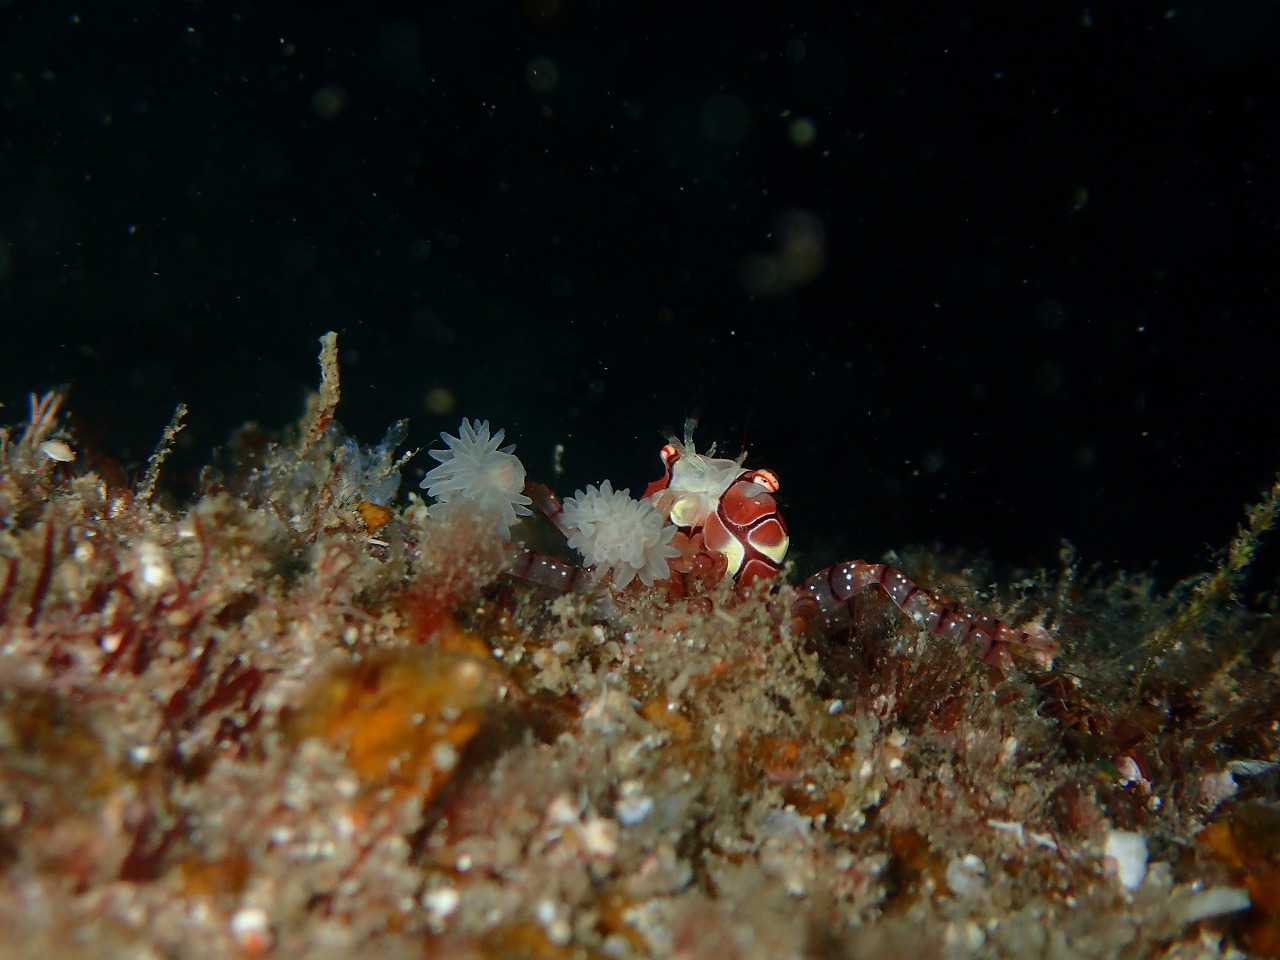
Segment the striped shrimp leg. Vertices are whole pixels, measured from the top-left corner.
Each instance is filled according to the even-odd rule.
[[[952,601],[940,598],[920,587],[898,570],[885,564],[855,560],[838,564],[817,573],[804,582],[803,593],[811,604],[816,604],[816,619],[828,628],[852,619],[850,603],[861,592],[871,587],[878,587],[915,623],[937,636],[957,644],[972,645],[977,657],[989,663],[996,663],[1008,645],[1039,646],[1032,638],[989,615],[968,611]]]

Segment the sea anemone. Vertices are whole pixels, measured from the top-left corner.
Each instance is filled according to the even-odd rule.
[[[670,575],[669,561],[680,553],[670,542],[677,530],[648,502],[631,499],[628,490],[614,491],[607,479],[598,488],[591,484],[563,502],[562,524],[569,533],[568,544],[581,553],[599,579],[612,572],[614,587],[623,588],[637,577],[648,587]]]
[[[436,514],[447,514],[461,506],[494,523],[506,539],[519,516],[529,516],[531,499],[522,493],[525,483],[526,471],[520,460],[512,452],[516,445],[501,446],[505,431],[501,428],[491,436],[488,421],[470,421],[463,419],[458,436],[439,434],[449,449],[427,451],[439,464],[427,473],[420,484],[436,501]]]

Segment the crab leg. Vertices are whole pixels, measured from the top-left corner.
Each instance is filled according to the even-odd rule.
[[[595,584],[591,576],[585,570],[529,549],[523,549],[508,572],[510,576],[548,589],[556,593],[589,592]]]
[[[545,484],[534,482],[528,482],[522,491],[554,525],[567,540],[573,531],[566,528],[563,519],[564,510],[560,501],[550,489]]]
[[[936,636],[958,644],[972,644],[977,657],[994,664],[1009,645],[1033,648],[1041,646],[1035,639],[987,614],[968,611],[955,602],[939,597],[920,587],[898,570],[882,563],[871,564],[863,560],[854,560],[835,565],[813,575],[804,583],[803,592],[817,607],[816,618],[827,628],[852,619],[851,601],[861,592],[871,587],[878,587],[914,622]]]

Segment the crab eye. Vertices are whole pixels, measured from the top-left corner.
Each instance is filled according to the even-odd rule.
[[[660,452],[660,456],[666,468],[670,468],[676,461],[680,459],[680,452],[673,444],[665,444]]]
[[[779,481],[777,476],[773,471],[766,469],[751,471],[749,478],[751,482],[753,482],[771,493],[776,493],[779,488]]]

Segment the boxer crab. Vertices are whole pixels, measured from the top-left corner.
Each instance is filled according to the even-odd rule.
[[[775,498],[780,482],[771,470],[745,468],[745,454],[733,459],[715,457],[715,445],[705,454],[696,452],[690,422],[682,442],[673,438],[660,451],[665,473],[636,501],[627,490],[614,491],[608,482],[590,486],[561,502],[544,485],[525,482],[525,470],[510,446],[501,446],[504,430],[491,435],[488,422],[464,421],[457,437],[441,433],[448,449],[430,451],[439,463],[420,484],[437,500],[437,509],[444,513],[462,504],[492,518],[507,537],[518,517],[529,515],[535,502],[585,560],[581,568],[522,547],[510,574],[558,592],[585,591],[602,581],[621,591],[638,579],[645,586],[664,584],[672,596],[700,596],[728,576],[744,594],[755,584],[774,579],[781,570],[790,540]],[[971,647],[975,656],[989,663],[1004,663],[1016,652],[1043,666],[1051,663],[1054,643],[1042,626],[1020,630],[988,614],[971,611],[920,586],[892,566],[858,559],[835,564],[805,579],[790,614],[800,630],[831,629],[853,618],[852,604],[866,590],[880,589],[917,627],[954,645]]]

